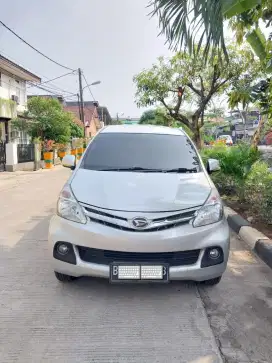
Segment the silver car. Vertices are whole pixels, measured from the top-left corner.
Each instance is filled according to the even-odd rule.
[[[68,281],[81,276],[89,276],[107,278],[113,283],[136,282],[158,282],[163,283],[173,280],[186,280],[203,281],[211,285],[217,284],[226,268],[229,252],[229,228],[224,215],[222,201],[208,174],[219,169],[218,160],[210,160],[205,168],[194,145],[186,133],[181,129],[143,125],[123,125],[104,127],[90,143],[79,163],[75,167],[75,157],[71,155],[63,157],[63,165],[74,170],[60,194],[57,206],[57,213],[52,217],[49,230],[49,240],[56,278],[61,281]]]

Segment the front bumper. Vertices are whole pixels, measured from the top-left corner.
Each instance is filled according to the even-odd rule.
[[[79,252],[76,246],[115,251],[136,252],[170,252],[185,251],[199,249],[200,251],[198,259],[195,264],[183,266],[174,266],[170,267],[169,274],[170,280],[189,280],[202,281],[221,276],[226,269],[229,252],[229,228],[225,219],[218,223],[209,226],[194,228],[189,224],[174,228],[162,231],[141,233],[117,230],[110,227],[91,222],[84,225],[66,220],[57,216],[53,216],[50,223],[49,236],[50,252],[52,257],[54,247],[57,242],[67,242],[72,243],[76,257],[76,265],[70,264],[53,258],[53,269],[58,272],[76,277],[85,276],[92,276],[96,277],[109,278],[109,265],[100,264],[83,261],[80,257]],[[224,262],[217,265],[201,268],[201,262],[206,248],[212,247],[217,246],[222,248],[224,256]]]

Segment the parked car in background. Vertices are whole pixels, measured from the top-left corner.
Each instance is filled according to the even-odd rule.
[[[221,137],[220,135],[216,141],[225,141],[225,144],[229,146],[232,146],[233,144],[233,140],[231,136],[229,135],[221,135]]]
[[[61,281],[68,281],[81,276],[92,276],[106,278],[115,283],[130,282],[167,282],[171,280],[188,280],[203,281],[210,285],[218,284],[226,268],[229,254],[229,227],[224,215],[222,202],[209,174],[220,169],[218,160],[210,159],[205,167],[193,143],[183,130],[165,127],[142,125],[118,125],[104,127],[90,143],[82,158],[75,167],[75,157],[67,154],[63,159],[63,165],[75,170],[59,195],[56,215],[52,217],[49,230],[49,241],[56,278]]]

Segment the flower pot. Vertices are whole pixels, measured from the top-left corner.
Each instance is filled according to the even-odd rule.
[[[53,152],[44,152],[43,154],[44,158],[45,168],[47,169],[51,169],[53,166]]]
[[[74,155],[76,158],[77,154],[77,149],[71,149],[71,155]]]
[[[83,148],[81,147],[77,149],[77,159],[79,160],[82,156],[83,152]]]
[[[60,157],[61,161],[66,154],[66,151],[59,151],[58,153],[59,159]]]

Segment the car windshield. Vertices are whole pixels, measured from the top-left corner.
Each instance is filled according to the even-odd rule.
[[[185,135],[179,135],[130,133],[100,133],[92,142],[85,155],[81,164],[81,168],[92,170],[105,170],[151,172],[161,171],[162,172],[199,172],[201,168],[198,156],[190,140]]]

